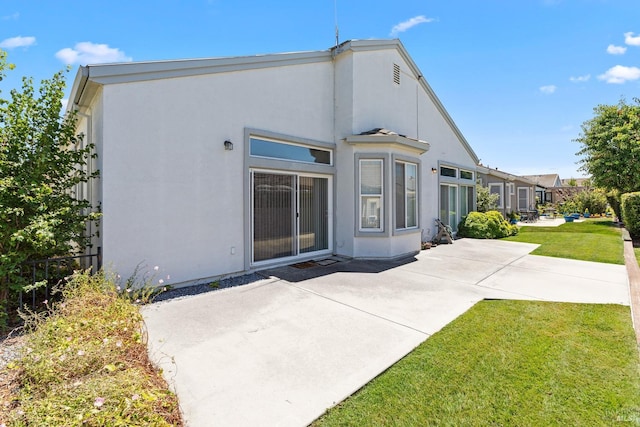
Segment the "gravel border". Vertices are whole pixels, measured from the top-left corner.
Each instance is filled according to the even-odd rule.
[[[267,277],[257,273],[250,273],[250,274],[222,279],[217,281],[209,282],[180,288],[170,289],[159,294],[153,298],[152,303],[154,303],[190,296],[206,293],[228,288],[240,286],[256,282],[257,281],[266,279]]]
[[[2,372],[10,362],[20,358],[22,348],[25,344],[26,338],[20,331],[16,332],[14,330],[7,336],[0,339],[0,376]]]

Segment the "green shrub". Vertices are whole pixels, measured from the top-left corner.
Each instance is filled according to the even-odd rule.
[[[471,212],[462,220],[458,229],[458,236],[465,237],[483,239],[493,239],[517,235],[518,229],[515,225],[511,225],[508,221],[504,219],[501,213],[497,211],[490,211],[485,213],[479,212]]]
[[[607,206],[607,200],[603,190],[594,189],[592,190],[588,190],[577,193],[573,198],[578,206],[578,212],[583,212],[586,210],[593,214],[601,214],[605,213]]]
[[[580,211],[579,207],[576,201],[572,198],[573,199],[569,199],[562,203],[560,205],[558,208],[559,212],[565,215],[569,215],[573,213],[576,213]]]
[[[619,219],[621,219],[621,196],[619,190],[612,190],[606,194],[606,198],[609,205],[615,216]]]
[[[621,196],[621,203],[622,219],[627,229],[632,236],[636,237],[640,237],[640,192],[636,192],[632,193],[626,193]]]

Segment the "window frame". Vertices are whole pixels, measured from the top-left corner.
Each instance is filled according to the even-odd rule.
[[[530,187],[518,187],[517,190],[518,195],[517,204],[518,211],[527,211],[529,210],[530,200]],[[520,190],[525,190],[526,192],[526,205],[523,209],[520,204]]]
[[[473,171],[461,168],[460,167],[459,173],[461,181],[462,180],[470,181],[473,182],[474,180],[475,175]],[[470,178],[464,177],[462,176],[464,172],[465,173],[471,174],[471,176]]]
[[[385,158],[380,156],[374,156],[370,157],[359,157],[356,159],[357,165],[357,184],[357,224],[356,228],[357,232],[366,235],[373,233],[385,233],[385,199],[384,194],[387,187],[385,181]],[[371,194],[362,192],[362,166],[363,162],[376,162],[380,164],[380,194],[371,193]],[[363,200],[365,197],[370,198],[379,198],[379,204],[378,227],[363,227]]]
[[[515,192],[514,189],[514,184],[512,183],[506,183],[505,200],[506,200],[505,207],[506,209],[510,209],[512,208],[511,203],[511,199]]]
[[[498,209],[504,209],[504,187],[503,183],[490,182],[492,183],[488,183],[489,194],[497,194],[499,195],[498,204]],[[497,187],[500,191],[497,193],[492,192],[492,187]]]
[[[334,159],[333,157],[334,153],[333,149],[286,141],[254,135],[249,135],[249,157],[274,160],[275,160],[306,164],[329,166],[333,166]],[[253,141],[265,142],[271,144],[277,144],[277,145],[294,147],[311,150],[321,151],[327,153],[329,157],[329,163],[321,162],[313,162],[289,157],[285,157],[274,155],[261,155],[253,153]]]
[[[420,223],[420,202],[419,198],[420,186],[420,180],[419,175],[420,165],[418,161],[394,157],[393,161],[394,169],[393,168],[394,193],[393,197],[394,203],[394,231],[399,231],[414,230],[418,228]],[[408,166],[415,168],[415,189],[413,190],[414,196],[414,212],[415,224],[407,226],[409,214],[409,207],[408,198],[409,194],[407,182],[409,177],[408,172]],[[403,181],[402,183],[404,196],[402,202],[404,215],[403,226],[399,228],[398,223],[400,214],[398,200],[398,178],[396,169],[398,165],[403,165]]]

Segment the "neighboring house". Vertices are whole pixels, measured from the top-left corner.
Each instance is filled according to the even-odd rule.
[[[477,166],[478,179],[481,185],[488,188],[490,193],[498,195],[498,205],[497,210],[501,212],[505,217],[511,212],[526,211],[536,209],[536,183],[528,179],[482,165]]]
[[[325,51],[224,58],[94,65],[80,67],[68,103],[79,112],[79,128],[96,147],[98,157],[92,167],[100,170],[100,179],[86,192],[103,213],[98,241],[106,264],[124,275],[133,271],[137,264],[158,265],[175,283],[189,283],[337,254],[357,258],[392,258],[418,253],[422,241],[434,237],[436,217],[455,228],[461,218],[475,207],[475,176],[477,157],[399,40],[352,40]]]
[[[536,183],[536,196],[540,203],[555,203],[556,201],[553,196],[553,188],[561,187],[563,185],[558,174],[544,174],[540,175],[526,175],[522,177]]]

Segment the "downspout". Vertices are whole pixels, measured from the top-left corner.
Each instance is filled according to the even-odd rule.
[[[337,209],[337,184],[338,186],[337,159],[338,145],[336,124],[337,108],[337,85],[336,58],[338,53],[337,24],[336,27],[336,46],[332,50],[332,60],[333,82],[333,97],[332,120],[332,127],[333,141],[335,145],[333,160],[336,173],[333,179],[333,210],[332,214],[333,228],[333,234],[332,238],[334,241],[333,254],[336,254],[339,244],[337,237],[337,219],[338,215],[336,215]]]

